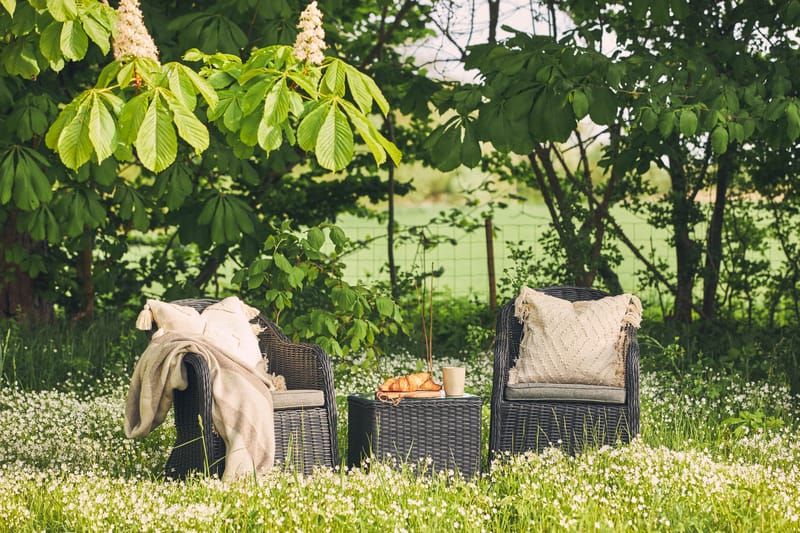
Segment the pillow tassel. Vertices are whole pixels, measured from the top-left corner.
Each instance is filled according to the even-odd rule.
[[[257,308],[248,305],[243,302],[240,303],[242,307],[248,320],[251,320],[256,317],[260,314],[260,310]]]
[[[642,316],[642,305],[640,299],[634,295],[630,295],[630,297],[626,312],[622,320],[622,326],[630,325],[636,329],[640,328]]]
[[[515,316],[522,322],[526,322],[532,311],[532,307],[531,294],[534,290],[526,286],[523,286],[518,297],[516,298],[515,305]]]
[[[152,329],[153,320],[153,316],[149,305],[145,304],[142,311],[139,314],[136,321],[136,325],[137,329],[146,331]]]

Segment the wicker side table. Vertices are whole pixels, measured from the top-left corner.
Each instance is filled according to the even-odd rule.
[[[415,464],[422,459],[428,457],[432,460],[432,468],[438,471],[453,469],[468,477],[480,471],[481,459],[481,430],[482,398],[468,394],[460,398],[404,399],[396,404],[386,403],[365,395],[349,395],[348,400],[348,466],[360,465],[363,458],[372,455],[380,459],[390,456],[410,464]]]

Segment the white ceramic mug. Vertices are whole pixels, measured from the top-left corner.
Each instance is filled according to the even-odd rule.
[[[444,390],[447,397],[459,397],[464,395],[465,377],[465,367],[443,367],[442,369]]]

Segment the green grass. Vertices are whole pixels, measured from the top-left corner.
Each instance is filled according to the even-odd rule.
[[[160,476],[175,431],[168,422],[142,441],[127,441],[122,434],[122,407],[126,391],[125,379],[70,383],[58,391],[27,392],[6,384],[0,391],[0,531],[354,531],[795,531],[800,525],[800,445],[796,423],[800,416],[797,398],[768,383],[747,383],[729,375],[710,373],[676,378],[654,372],[643,375],[641,436],[628,446],[592,450],[573,458],[553,450],[507,458],[477,478],[465,480],[451,473],[419,478],[403,465],[373,464],[369,470],[323,469],[311,476],[275,471],[266,477],[227,484],[199,477],[183,483],[163,483]],[[384,377],[416,369],[417,359],[400,356],[382,359],[377,368],[340,362],[335,370],[340,409],[340,442],[346,443],[346,394],[373,389]],[[488,353],[467,366],[469,390],[485,397],[484,434],[488,429],[491,365]],[[449,362],[436,359],[437,368]]]

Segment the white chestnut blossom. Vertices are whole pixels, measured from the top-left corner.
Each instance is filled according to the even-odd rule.
[[[118,17],[117,30],[113,45],[115,59],[120,59],[127,56],[142,58],[148,58],[158,62],[159,51],[144,24],[138,0],[121,0],[117,9]]]
[[[297,26],[301,31],[297,37],[294,46],[294,56],[302,61],[305,60],[315,64],[321,64],[324,58],[323,51],[327,46],[324,40],[325,34],[322,24],[322,13],[317,7],[317,1],[312,1],[301,14],[299,23]]]

